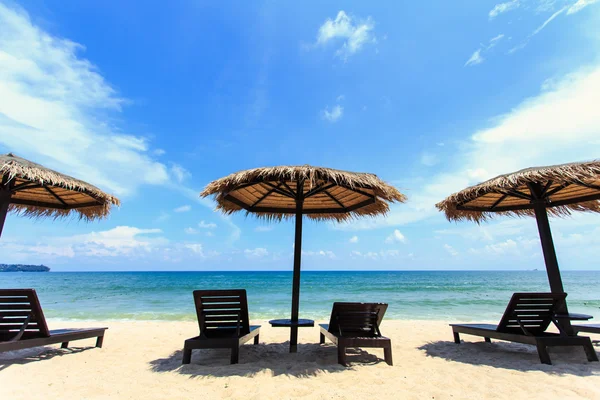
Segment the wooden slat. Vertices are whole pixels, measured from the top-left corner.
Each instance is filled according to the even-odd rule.
[[[202,304],[204,305],[212,303],[235,303],[240,304],[240,300],[239,297],[214,297],[210,298],[204,297],[200,300],[202,300]]]
[[[19,330],[22,328],[22,324],[1,324],[0,322],[0,331],[13,330]],[[33,324],[28,324],[26,331],[30,331],[33,330],[37,331],[37,325]]]
[[[238,326],[238,322],[205,322],[205,326],[208,328],[209,327],[234,327]]]
[[[239,310],[203,310],[202,313],[206,316],[215,315],[219,316],[230,315],[237,315],[237,311]]]
[[[3,304],[29,304],[29,301],[27,297],[0,297],[0,303]]]
[[[216,303],[214,304],[209,304],[203,305],[203,307],[205,311],[221,309],[231,309],[240,310],[240,306],[239,303],[235,304]]]
[[[5,310],[16,310],[31,311],[31,306],[28,304],[22,303],[20,304],[0,304],[0,312],[1,312]]]
[[[1,310],[0,313],[0,319],[1,317],[12,316],[21,316],[25,315],[25,316],[30,314],[30,312],[25,310],[23,311],[7,311]]]

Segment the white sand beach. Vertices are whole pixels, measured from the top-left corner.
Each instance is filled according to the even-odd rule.
[[[381,349],[366,349],[349,352],[347,369],[337,364],[336,351],[332,344],[318,345],[318,328],[300,329],[298,354],[290,354],[287,347],[288,329],[270,327],[266,321],[253,321],[262,324],[260,345],[245,344],[240,352],[240,364],[229,365],[229,350],[195,350],[190,365],[181,366],[183,340],[197,334],[196,322],[110,321],[101,323],[50,321],[50,328],[108,326],[103,349],[93,348],[94,340],[71,342],[72,348],[63,350],[56,346],[0,354],[0,398],[15,400],[36,397],[47,399],[163,399],[190,398],[215,399],[345,399],[368,398],[395,399],[600,399],[600,363],[588,363],[582,349],[557,348],[549,349],[554,366],[540,364],[534,347],[500,342],[485,344],[481,338],[464,335],[466,342],[460,345],[453,344],[451,331],[445,321],[384,321],[381,332],[393,340],[394,367],[390,367],[382,361],[383,353]]]

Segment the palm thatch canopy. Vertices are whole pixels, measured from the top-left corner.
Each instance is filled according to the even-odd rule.
[[[0,193],[0,204],[8,205],[8,210],[35,217],[64,217],[74,213],[84,220],[91,220],[105,217],[109,214],[111,206],[120,204],[118,199],[102,191],[93,185],[57,172],[9,153],[5,155],[0,155],[0,174],[1,178]]]
[[[600,161],[591,161],[541,167],[528,168],[512,173],[499,176],[451,195],[436,205],[439,210],[443,211],[449,220],[469,220],[477,222],[483,221],[491,217],[494,213],[515,216],[535,216],[534,204],[542,202],[549,214],[556,216],[563,216],[568,215],[573,211],[585,211],[600,212]]]
[[[301,199],[302,213],[315,220],[331,220],[342,221],[359,216],[374,216],[388,213],[389,207],[388,202],[404,202],[407,198],[395,188],[382,181],[375,174],[357,173],[305,165],[303,166],[281,166],[251,169],[234,173],[210,183],[201,193],[202,197],[214,195],[218,204],[217,209],[227,214],[244,210],[248,213],[253,213],[262,218],[279,220],[296,216],[297,210],[297,200]]]

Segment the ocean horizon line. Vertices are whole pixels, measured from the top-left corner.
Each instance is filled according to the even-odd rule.
[[[546,272],[546,268],[538,268],[536,269],[412,269],[408,270],[400,269],[378,269],[352,270],[340,270],[336,269],[326,270],[302,270],[301,273],[308,272],[371,272]],[[248,270],[244,269],[234,270],[230,269],[226,270],[140,270],[60,270],[50,270],[49,273],[84,273],[93,272],[136,273],[172,272],[177,273],[202,272],[236,273],[243,272],[251,273],[252,272],[294,272],[291,268],[290,269],[274,270]],[[562,268],[561,272],[600,272],[600,268],[596,269],[566,269]],[[6,272],[9,273],[26,273],[24,272]]]

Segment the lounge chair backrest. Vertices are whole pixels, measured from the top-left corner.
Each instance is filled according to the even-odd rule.
[[[372,335],[379,334],[379,326],[387,309],[388,304],[382,303],[363,303],[335,302],[333,306],[328,331],[336,335],[351,335],[355,336],[361,333],[368,333]]]
[[[225,332],[230,331],[231,334],[237,330],[238,320],[240,327],[240,334],[243,335],[250,333],[246,290],[242,289],[236,290],[197,290],[193,292],[197,316],[201,335],[208,336]]]
[[[23,327],[24,322],[28,321],[27,325],[22,334],[21,339],[48,337],[49,333],[45,318],[36,293],[34,289],[0,289],[0,341],[6,341],[14,339],[19,334]]]
[[[563,304],[567,295],[563,293],[514,293],[498,326],[497,331],[502,332],[534,335],[538,335],[544,332],[552,322],[559,306]]]

